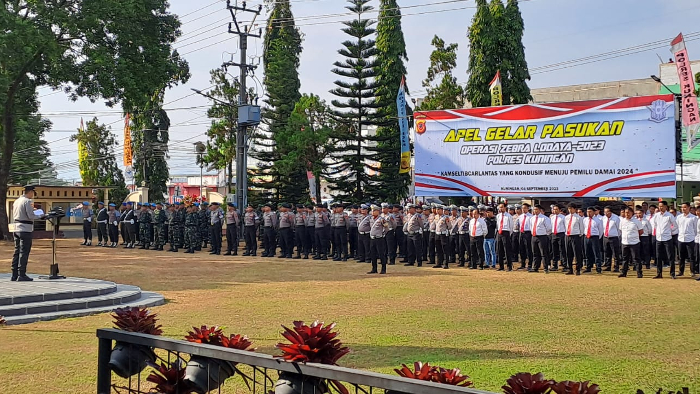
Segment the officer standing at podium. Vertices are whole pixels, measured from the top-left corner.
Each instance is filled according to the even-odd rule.
[[[33,221],[43,219],[44,216],[35,214],[32,200],[35,194],[35,190],[34,186],[25,186],[23,195],[16,200],[13,206],[13,221],[15,224],[15,230],[13,234],[15,248],[12,263],[12,274],[11,281],[31,281],[34,280],[26,275],[27,264],[32,245],[32,234],[34,227]]]

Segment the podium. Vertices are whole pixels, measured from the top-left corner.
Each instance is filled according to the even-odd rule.
[[[61,279],[65,279],[65,276],[60,275],[58,263],[56,261],[56,240],[60,223],[60,219],[66,215],[61,208],[56,208],[48,213],[46,216],[46,220],[47,220],[51,223],[53,228],[52,235],[52,262],[50,268],[50,276],[39,276],[39,279],[46,279],[50,280]]]

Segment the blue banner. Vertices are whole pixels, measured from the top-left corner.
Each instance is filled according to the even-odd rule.
[[[411,171],[410,156],[409,123],[406,108],[405,85],[405,80],[402,78],[397,97],[398,118],[400,130],[401,147],[400,174],[407,173]]]

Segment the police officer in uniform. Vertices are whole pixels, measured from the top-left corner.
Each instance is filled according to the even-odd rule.
[[[402,231],[407,238],[407,258],[408,262],[404,266],[412,266],[417,262],[418,267],[422,267],[422,257],[423,247],[422,243],[423,239],[422,233],[423,229],[423,218],[416,210],[416,205],[410,204],[409,207],[409,213],[404,217],[405,222]]]
[[[352,205],[351,212],[348,216],[348,230],[349,252],[349,258],[354,259],[357,257],[358,239],[358,224],[360,216],[358,212],[359,205]]]
[[[81,211],[83,219],[83,230],[84,242],[79,245],[91,246],[92,238],[92,229],[93,211],[90,207],[90,203],[88,201],[84,201],[82,205],[83,205]]]
[[[304,205],[302,204],[296,204],[296,212],[294,215],[294,239],[296,247],[296,256],[293,257],[293,259],[302,259],[302,253],[306,254],[305,255],[304,259],[308,259],[308,254],[306,248],[306,218],[307,218]]]
[[[306,234],[305,247],[305,255],[307,259],[309,254],[313,254],[314,258],[318,253],[318,246],[315,241],[315,224],[314,205],[309,203],[306,210],[305,230]]]
[[[349,222],[348,215],[344,212],[344,208],[342,204],[336,204],[335,211],[332,216],[331,221],[332,233],[335,240],[334,253],[333,261],[347,261],[347,254],[348,256],[347,248],[348,244],[347,239],[347,234]]]
[[[379,215],[380,211],[380,207],[372,204],[372,215],[370,218],[370,259],[372,266],[372,270],[367,274],[376,274],[378,267],[377,259],[380,258],[382,267],[380,273],[381,274],[386,274],[387,257],[385,237],[389,229],[389,224],[385,218]]]
[[[460,209],[460,216],[456,222],[458,238],[457,242],[458,244],[457,248],[458,252],[459,267],[465,267],[467,261],[469,261],[470,251],[470,243],[468,227],[469,223],[469,208],[461,206]]]
[[[127,202],[126,212],[124,216],[124,224],[127,230],[127,245],[124,247],[133,249],[135,247],[136,239],[136,218],[132,202]]]
[[[422,241],[423,247],[423,254],[422,252],[423,261],[428,261],[428,246],[430,235],[430,220],[429,222],[430,207],[426,205],[418,205],[417,211],[421,216],[423,220],[423,243]]]
[[[329,250],[329,243],[328,232],[325,226],[330,225],[330,219],[323,210],[325,206],[322,204],[317,204],[314,223],[315,223],[315,237],[318,250],[318,254],[312,259],[317,260],[327,260],[327,254]]]
[[[393,212],[396,222],[395,234],[396,242],[398,249],[398,257],[404,259],[400,262],[407,263],[406,248],[406,238],[403,229],[405,221],[405,215],[403,211],[403,207],[399,204],[394,204],[393,208]]]
[[[98,204],[97,222],[98,246],[108,246],[108,234],[107,230],[108,214],[103,202],[99,201]]]
[[[370,222],[371,216],[368,212],[368,206],[362,203],[361,208],[361,212],[359,217],[358,228],[358,262],[362,263],[365,262],[370,262],[370,233],[371,227]]]
[[[185,239],[184,234],[185,223],[186,213],[186,207],[184,204],[180,204],[176,212],[178,220],[177,219],[176,238],[178,248],[184,247],[184,243]]]
[[[448,240],[449,228],[449,216],[446,212],[445,207],[441,205],[437,210],[437,214],[435,218],[436,225],[435,226],[436,236],[435,241],[437,260],[437,264],[432,268],[443,268],[448,269],[449,267],[447,257],[449,254],[449,244]]]
[[[257,232],[256,228],[258,224],[258,217],[252,205],[249,204],[246,208],[246,211],[244,215],[244,236],[245,240],[246,250],[243,254],[245,256],[256,256],[257,248],[256,232]]]
[[[218,202],[212,202],[210,208],[210,238],[212,245],[212,252],[209,254],[216,255],[220,255],[222,246],[222,229],[224,217],[224,214]]]
[[[395,230],[397,226],[397,222],[395,216],[392,211],[394,206],[383,202],[382,204],[382,216],[388,224],[388,229],[385,235],[385,238],[387,245],[386,249],[389,260],[389,265],[395,265],[397,244],[396,239],[396,234]]]
[[[169,207],[168,235],[168,239],[170,244],[169,252],[177,252],[178,249],[176,240],[178,213],[177,209],[180,203],[176,202]]]
[[[290,212],[291,206],[289,203],[283,203],[280,208],[279,221],[279,234],[280,256],[277,258],[292,258],[293,250],[294,246],[293,242],[294,236],[292,231],[295,221],[294,214]]]
[[[211,215],[209,204],[207,201],[203,201],[200,205],[201,208],[199,212],[200,226],[199,230],[201,239],[201,247],[206,248],[210,242],[211,237],[210,232],[210,213]]]
[[[438,207],[436,204],[432,204],[431,209],[431,213],[429,214],[428,221],[430,222],[429,231],[430,232],[428,246],[428,258],[429,256],[428,264],[434,265],[436,261],[437,248],[436,243],[437,236],[436,235],[436,227],[438,216]],[[440,210],[440,211],[442,215],[442,210]]]
[[[240,224],[240,218],[234,203],[228,201],[227,205],[228,207],[226,215],[226,224],[227,252],[223,255],[232,255],[236,256],[238,248],[238,228]]]
[[[13,206],[12,217],[15,224],[15,232],[13,233],[14,245],[14,252],[11,265],[12,272],[11,281],[33,281],[33,279],[26,275],[28,260],[33,241],[32,234],[34,227],[34,221],[43,219],[44,217],[34,213],[33,199],[35,194],[35,190],[34,186],[25,186],[23,195],[16,200]]]
[[[263,223],[264,251],[262,255],[264,257],[274,257],[276,253],[276,230],[278,227],[278,218],[275,212],[273,212],[270,204],[266,204],[264,207],[263,216]]]
[[[116,210],[116,206],[114,203],[110,203],[108,213],[108,231],[110,243],[109,245],[102,245],[114,248],[118,246],[119,240],[119,232],[120,212]]]

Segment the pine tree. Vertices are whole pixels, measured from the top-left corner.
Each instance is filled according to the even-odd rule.
[[[422,111],[443,109],[462,108],[464,104],[465,94],[465,90],[457,81],[452,72],[456,66],[458,44],[452,43],[446,46],[444,40],[436,35],[433,39],[431,43],[435,49],[433,51],[430,56],[430,64],[427,74],[427,78],[422,82],[422,86],[427,89],[427,94],[418,109]],[[437,85],[434,83],[438,81]]]
[[[397,202],[403,198],[407,197],[411,178],[410,174],[399,174],[401,155],[400,129],[397,117],[398,110],[396,102],[397,92],[402,80],[407,73],[404,62],[408,61],[404,36],[401,25],[401,12],[396,0],[380,0],[379,21],[377,25],[377,36],[376,47],[377,51],[375,72],[377,85],[376,100],[378,107],[377,114],[380,118],[376,136],[377,147],[369,150],[375,152],[379,165],[377,169],[378,175],[372,178],[372,182],[381,185],[367,192],[376,200]]]
[[[336,88],[330,92],[339,98],[331,102],[335,108],[334,115],[341,126],[331,136],[338,141],[331,151],[332,164],[327,177],[330,189],[336,192],[338,199],[348,202],[361,202],[366,198],[368,190],[372,186],[368,172],[372,167],[370,162],[376,160],[376,155],[372,155],[367,149],[370,138],[363,134],[363,128],[378,124],[376,110],[379,106],[375,98],[378,85],[374,80],[377,63],[374,58],[376,54],[375,40],[368,38],[376,32],[372,27],[376,22],[362,17],[374,8],[366,5],[370,0],[347,0],[351,4],[345,8],[358,15],[356,19],[345,22],[342,31],[353,39],[344,42],[338,53],[346,58],[345,61],[337,61],[332,72],[346,79],[335,81]]]
[[[85,148],[86,159],[79,163],[82,180],[84,186],[104,186],[113,187],[109,192],[110,201],[122,202],[128,194],[123,174],[117,163],[115,149],[119,145],[109,128],[102,124],[98,124],[98,119],[94,118],[86,124],[84,129],[71,136],[71,141],[76,141]],[[104,191],[100,190],[97,199],[104,200]]]
[[[507,95],[509,104],[525,104],[532,100],[530,89],[527,84],[530,79],[529,71],[525,57],[525,51],[522,41],[524,30],[524,22],[519,7],[518,0],[508,0],[504,14],[506,43],[503,49],[503,53],[507,84],[503,86],[504,96],[504,103]]]
[[[498,70],[498,65],[497,61],[494,57],[494,53],[500,50],[497,45],[494,35],[494,27],[493,21],[487,0],[476,0],[477,10],[473,18],[472,24],[469,29],[470,54],[469,55],[469,77],[467,87],[467,98],[473,107],[479,107],[490,106],[491,100],[489,88],[489,84]]]
[[[300,98],[300,82],[298,68],[300,64],[301,45],[302,41],[300,33],[295,23],[289,0],[271,2],[271,9],[264,41],[264,84],[266,92],[264,116],[265,130],[259,131],[254,137],[258,149],[251,154],[259,161],[259,170],[254,185],[264,190],[263,197],[274,203],[283,201],[292,202],[300,201],[303,197],[304,186],[307,182],[305,172],[297,170],[288,174],[274,164],[289,153],[289,148],[280,144],[278,134],[284,133],[287,123],[296,103]]]
[[[156,200],[162,199],[167,192],[167,183],[169,179],[169,170],[167,165],[170,120],[166,112],[162,107],[163,90],[154,95],[144,107],[132,113],[132,141],[134,156],[134,170],[135,184],[140,186],[143,182],[149,189],[149,198]]]
[[[38,113],[24,114],[17,116],[15,128],[16,132],[14,143],[15,148],[9,180],[10,184],[17,184],[24,185],[37,178],[44,178],[52,175],[52,169],[53,165],[49,159],[50,155],[50,150],[48,144],[43,138],[45,133],[50,130],[52,124],[48,119],[44,118]]]

